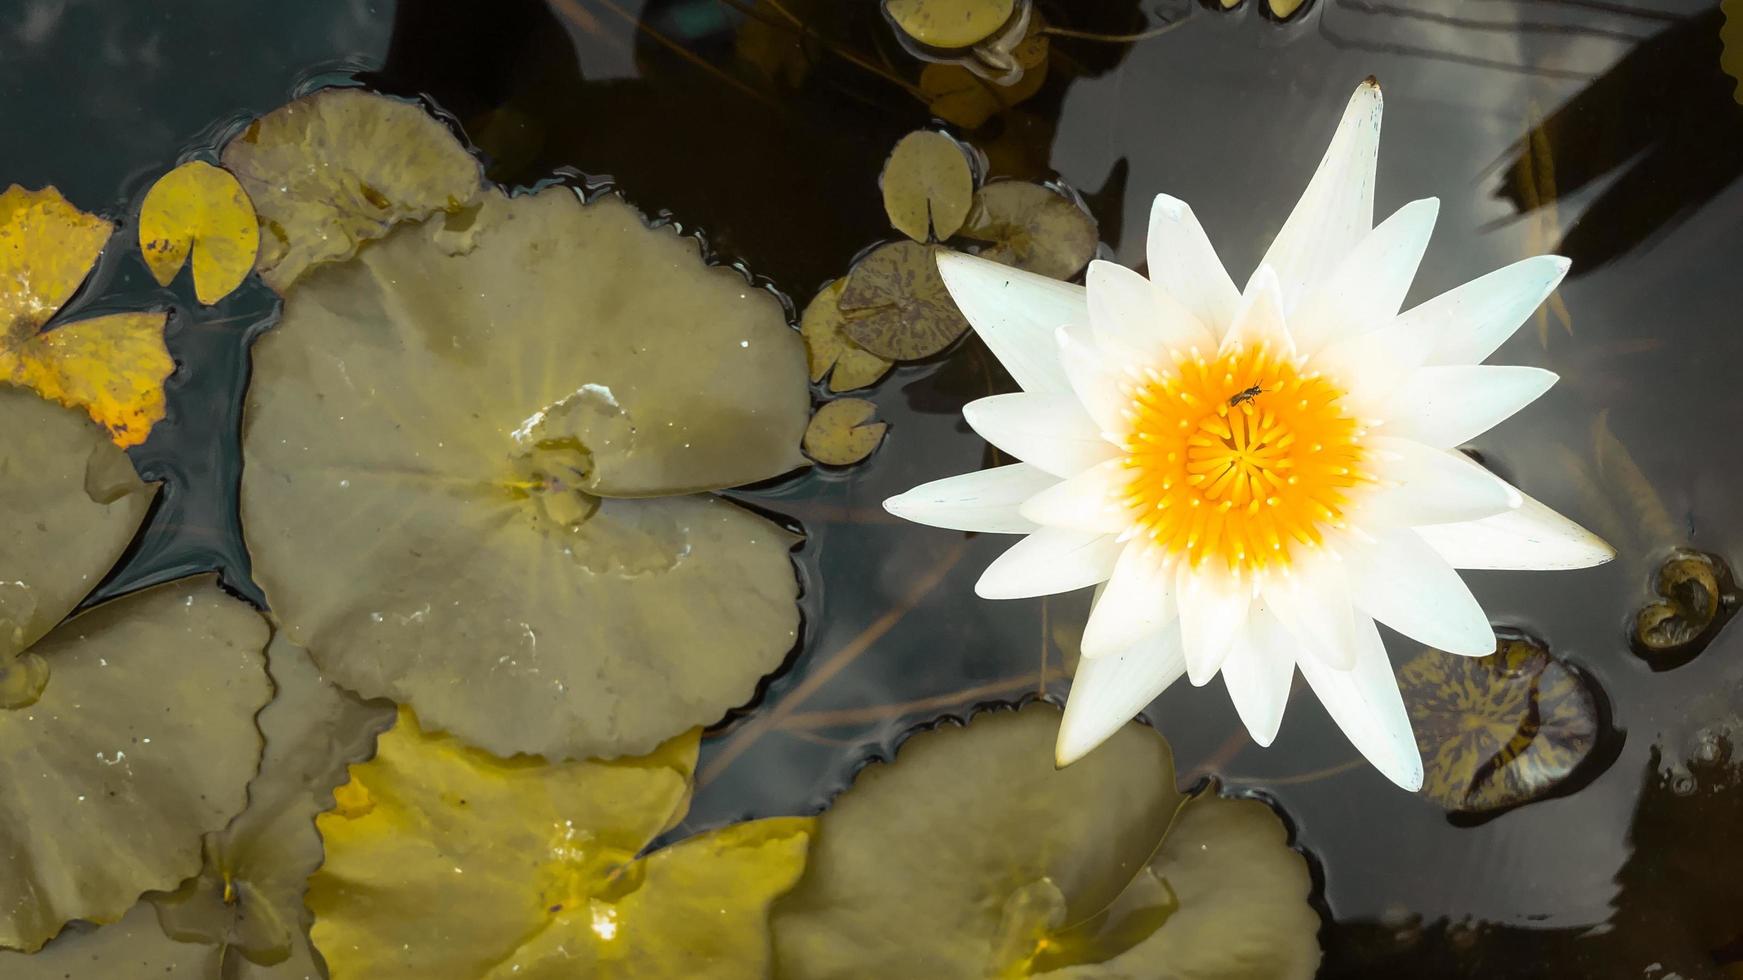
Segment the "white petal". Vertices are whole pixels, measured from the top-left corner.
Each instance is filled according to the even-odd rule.
[[[1363,419],[1386,418],[1396,398],[1409,396],[1402,386],[1405,378],[1425,363],[1431,351],[1433,339],[1426,331],[1395,321],[1372,332],[1342,339],[1321,349],[1308,362],[1310,370],[1322,372],[1346,393],[1345,402],[1346,410]]]
[[[1093,659],[1080,658],[1069,694],[1056,746],[1056,765],[1063,767],[1080,759],[1130,721],[1186,670],[1178,630],[1169,628],[1123,650]]]
[[[1109,359],[1093,337],[1089,328],[1082,325],[1069,325],[1060,328],[1056,333],[1060,359],[1074,393],[1085,410],[1105,437],[1114,438],[1123,436],[1130,426],[1123,413],[1131,404],[1118,361]]]
[[[1058,361],[1055,331],[1064,324],[1088,322],[1087,304],[1083,287],[1014,269],[993,261],[940,249],[936,261],[941,278],[966,319],[1005,368],[1026,392],[1067,392],[1069,384]]]
[[[1153,204],[1148,232],[1147,254],[1149,274],[1154,285],[1190,313],[1217,339],[1227,330],[1241,294],[1215,252],[1196,216],[1186,203],[1168,195],[1158,195]]]
[[[1123,546],[1115,536],[1050,528],[1043,528],[1021,540],[997,558],[982,575],[975,586],[976,595],[988,599],[1028,598],[1066,592],[1095,585],[1108,579]]]
[[[1451,290],[1401,314],[1399,322],[1424,329],[1436,339],[1429,364],[1478,364],[1505,342],[1557,286],[1569,269],[1570,261],[1560,256],[1544,255],[1521,260]]]
[[[1357,749],[1386,777],[1411,793],[1420,789],[1423,781],[1422,760],[1389,659],[1373,621],[1364,618],[1358,623],[1357,636],[1361,646],[1354,669],[1340,672],[1305,657],[1300,663],[1301,671],[1329,713]]]
[[[1346,670],[1353,666],[1356,654],[1355,620],[1343,563],[1326,557],[1299,565],[1291,576],[1270,578],[1263,587],[1262,598],[1271,615],[1287,630],[1302,653],[1335,669]]]
[[[1486,615],[1457,572],[1412,530],[1396,530],[1382,534],[1370,545],[1348,549],[1347,561],[1352,600],[1360,610],[1408,637],[1446,652],[1480,657],[1495,652],[1495,639]]]
[[[1261,746],[1269,746],[1275,738],[1289,698],[1296,658],[1294,640],[1264,608],[1256,608],[1249,617],[1246,628],[1238,635],[1221,669],[1222,676],[1236,710],[1253,741]]]
[[[1057,477],[1027,463],[1017,463],[931,481],[884,501],[884,508],[893,515],[921,524],[956,530],[1001,533],[1031,533],[1039,526],[1020,514],[1021,503],[1060,481]]]
[[[1392,484],[1374,491],[1351,506],[1349,521],[1358,530],[1440,524],[1476,520],[1513,509],[1522,503],[1523,497],[1513,488],[1459,452],[1432,448],[1409,439],[1374,437],[1367,442],[1376,476]]]
[[[1251,599],[1251,588],[1221,575],[1192,568],[1182,560],[1178,566],[1175,592],[1189,679],[1194,686],[1202,686],[1216,675],[1228,653],[1235,635],[1242,627],[1248,615]]]
[[[1001,450],[1057,476],[1069,477],[1116,455],[1117,448],[1102,438],[1099,430],[1074,394],[1034,394],[1024,392],[991,396],[968,403],[963,409],[963,417],[977,433]]]
[[[1170,352],[1196,347],[1207,355],[1215,349],[1215,339],[1194,315],[1155,284],[1137,273],[1117,264],[1098,260],[1090,263],[1086,276],[1090,321],[1098,340],[1105,348],[1120,351],[1127,362],[1140,366],[1167,367],[1171,365]]]
[[[1292,311],[1309,285],[1323,280],[1372,228],[1374,182],[1383,102],[1378,83],[1370,79],[1359,86],[1348,104],[1334,136],[1307,187],[1261,262],[1275,269],[1281,283],[1284,311]]]
[[[1144,542],[1129,542],[1121,554],[1106,586],[1096,600],[1083,633],[1081,644],[1081,657],[1093,659],[1119,651],[1169,626],[1177,616],[1173,567],[1162,562],[1160,550]]]
[[[1523,494],[1520,508],[1471,522],[1417,527],[1416,532],[1444,559],[1455,568],[1486,569],[1529,569],[1562,570],[1600,565],[1616,557],[1614,549],[1597,536],[1539,502]]]
[[[1430,197],[1407,204],[1370,231],[1340,263],[1324,283],[1309,283],[1306,294],[1289,317],[1290,330],[1300,352],[1313,352],[1329,344],[1376,330],[1395,318],[1413,280],[1435,224],[1439,201]]]
[[[1267,266],[1261,266],[1254,274],[1239,302],[1228,330],[1221,340],[1220,350],[1227,351],[1237,343],[1249,346],[1261,343],[1268,343],[1285,353],[1294,353],[1293,341],[1285,324],[1282,296],[1276,276]]]
[[[1131,472],[1122,459],[1112,459],[1090,468],[1062,482],[1055,482],[1022,503],[1018,510],[1021,517],[1035,525],[1098,533],[1119,533],[1127,529],[1132,522],[1126,507],[1119,499],[1131,478]]]
[[[1553,372],[1533,367],[1517,366],[1457,365],[1424,367],[1410,373],[1396,390],[1385,428],[1388,435],[1407,438],[1438,448],[1451,448],[1464,443],[1518,412],[1548,390],[1558,378]]]

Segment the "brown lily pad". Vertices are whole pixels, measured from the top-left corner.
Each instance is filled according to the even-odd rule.
[[[1027,271],[1067,281],[1078,275],[1094,256],[1099,241],[1096,220],[1074,201],[1042,185],[1007,180],[988,183],[976,193],[974,206],[961,232],[964,236],[988,243],[979,255]]]
[[[1641,607],[1635,618],[1632,639],[1634,650],[1658,671],[1685,664],[1709,644],[1722,626],[1736,612],[1740,601],[1728,563],[1718,556],[1690,549],[1678,549],[1656,570],[1653,585],[1658,598]]]
[[[903,241],[879,246],[850,270],[838,305],[847,318],[843,328],[848,337],[866,351],[892,361],[919,360],[941,352],[968,330],[968,325],[947,290],[937,270],[935,257],[940,248]]]

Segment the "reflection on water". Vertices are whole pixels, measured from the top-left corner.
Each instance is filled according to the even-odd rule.
[[[1149,197],[1163,190],[1192,202],[1229,268],[1251,268],[1302,186],[1354,80],[1378,74],[1388,103],[1376,208],[1384,214],[1423,192],[1442,197],[1440,225],[1407,306],[1532,252],[1563,250],[1576,264],[1539,330],[1522,329],[1496,359],[1554,369],[1564,381],[1497,436],[1477,440],[1485,461],[1552,507],[1597,527],[1618,526],[1618,562],[1558,576],[1476,572],[1467,578],[1496,623],[1528,631],[1596,684],[1610,705],[1608,766],[1570,795],[1527,805],[1471,825],[1366,768],[1311,697],[1292,707],[1276,748],[1254,749],[1222,696],[1177,685],[1148,714],[1173,743],[1183,774],[1215,773],[1278,799],[1323,877],[1328,976],[1714,976],[1743,958],[1740,753],[1743,641],[1732,626],[1689,663],[1660,673],[1629,650],[1629,632],[1671,547],[1743,555],[1729,434],[1743,428],[1735,241],[1743,223],[1743,111],[1719,67],[1718,10],[1689,0],[1641,4],[1591,0],[1323,0],[1285,25],[1252,8],[1110,2],[1041,4],[1049,23],[1078,32],[1126,34],[1178,20],[1179,27],[1131,45],[1051,35],[1045,84],[967,136],[1002,176],[1061,179],[1084,194],[1113,256],[1138,265]],[[888,231],[875,184],[889,146],[930,119],[916,63],[894,40],[873,3],[747,0],[334,1],[258,6],[199,0],[169,14],[154,6],[32,0],[0,26],[0,113],[9,123],[5,178],[121,209],[207,125],[278,104],[288,92],[361,69],[368,84],[429,99],[457,118],[499,181],[525,183],[560,167],[614,176],[632,201],[705,229],[714,249],[773,279],[799,306]],[[1088,596],[995,604],[973,600],[970,585],[1005,542],[898,524],[877,506],[886,495],[993,460],[957,414],[964,401],[1014,385],[973,338],[933,362],[899,367],[868,394],[891,427],[882,450],[859,468],[810,474],[741,497],[804,523],[805,651],[759,705],[706,741],[696,803],[680,834],[747,816],[811,811],[841,788],[861,759],[885,754],[908,726],[982,701],[1064,689]],[[247,340],[275,314],[272,296],[255,285],[208,310],[182,305],[169,338],[185,369],[171,382],[171,417],[136,458],[173,489],[113,590],[194,568],[219,567],[239,586],[249,574],[235,521],[236,427]],[[86,293],[134,308],[167,301],[134,256],[110,256]],[[193,51],[246,52],[215,63]]]

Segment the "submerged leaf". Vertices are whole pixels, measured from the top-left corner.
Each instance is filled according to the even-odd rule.
[[[1453,811],[1484,812],[1520,805],[1549,794],[1573,772],[1598,743],[1598,711],[1595,697],[1585,677],[1527,638],[1501,637],[1496,653],[1479,659],[1428,650],[1399,669],[1399,681],[1425,763],[1424,794]]]
[[[1723,624],[1736,612],[1740,602],[1730,567],[1721,557],[1690,549],[1678,549],[1659,567],[1654,578],[1654,588],[1659,598],[1648,603],[1636,614],[1633,638],[1634,649],[1658,670],[1667,669],[1686,663],[1708,645]]]
[[[610,196],[585,205],[568,189],[512,198],[490,191],[455,252],[455,232],[440,218],[401,228],[349,261],[311,273],[287,299],[280,325],[257,342],[244,431],[243,519],[258,580],[288,631],[336,682],[363,695],[412,704],[426,723],[504,756],[522,751],[563,758],[644,753],[687,727],[711,723],[753,696],[760,678],[780,665],[798,637],[797,583],[788,553],[796,538],[765,519],[713,496],[601,500],[719,488],[770,478],[805,463],[798,447],[809,413],[803,345],[774,296],[749,286],[736,270],[704,265],[694,239],[647,227],[632,208]]]
[[[546,763],[536,758],[501,759],[419,728],[414,715],[402,709],[397,726],[380,737],[376,759],[353,767],[337,808],[317,820],[328,857],[310,884],[309,904],[316,916],[313,937],[336,980],[536,978],[762,977],[767,971],[766,906],[799,876],[813,821],[799,817],[754,821],[695,837],[637,860],[637,855],[655,836],[679,822],[688,804],[698,733],[686,733],[643,758]]]
[[[944,350],[968,329],[968,325],[946,289],[935,265],[938,247],[903,241],[881,246],[862,259],[850,271],[838,303],[847,318],[843,328],[849,338],[870,353],[894,361],[919,360]]]
[[[941,132],[922,130],[908,134],[897,143],[886,162],[880,180],[885,210],[893,227],[917,242],[949,238],[960,228],[969,211],[974,195],[974,174],[967,157],[956,141]]]
[[[997,113],[1026,101],[1039,91],[1047,77],[1047,41],[1045,35],[1038,35],[1019,44],[1012,54],[1022,72],[1009,82],[989,80],[959,65],[943,63],[930,63],[922,69],[918,86],[934,116],[967,129],[978,129]]]
[[[94,420],[108,428],[115,443],[124,447],[143,442],[154,423],[164,416],[164,382],[175,367],[162,338],[166,315],[160,312],[125,313],[91,318],[45,331],[41,329],[77,289],[94,264],[113,229],[109,222],[74,208],[53,188],[32,192],[15,185],[0,195],[0,378],[34,389],[45,397],[85,410]]]
[[[805,434],[804,447],[814,460],[827,465],[844,466],[859,462],[871,454],[881,442],[887,428],[886,422],[869,422],[876,410],[874,403],[861,399],[840,399],[823,404],[818,410]]]
[[[1046,187],[1026,182],[1005,180],[987,184],[975,195],[975,205],[962,230],[963,236],[991,243],[980,252],[981,256],[1030,272],[1066,281],[1076,276],[1094,256],[1098,243],[1098,230],[1094,219],[1073,201]]]
[[[861,977],[971,978],[1040,976],[1182,978],[1310,977],[1317,962],[1317,917],[1307,902],[1311,884],[1304,860],[1286,846],[1283,824],[1261,804],[1181,796],[1166,743],[1152,728],[1130,723],[1078,764],[1055,770],[1052,753],[1061,713],[1039,702],[1018,711],[982,711],[964,727],[946,726],[911,737],[891,764],[868,767],[823,816],[804,877],[775,907],[776,976],[798,980]]]
[[[101,430],[79,414],[19,389],[0,388],[0,430],[6,434],[0,445],[0,509],[12,517],[0,529],[0,709],[34,697],[35,685],[7,670],[13,656],[43,636],[77,606],[115,564],[135,534],[151,502],[153,491],[139,480],[128,458]]]
[[[225,170],[197,160],[184,163],[157,180],[143,200],[137,237],[146,265],[160,285],[168,286],[192,253],[193,277],[197,299],[203,304],[212,305],[237,288],[253,268],[259,248],[260,231],[251,202],[235,177]]]
[[[968,47],[986,39],[1000,29],[1011,17],[1018,0],[884,0],[885,12],[896,26],[908,36],[924,45],[947,49]]]
[[[845,286],[845,279],[838,279],[826,284],[806,307],[801,319],[801,329],[806,348],[810,379],[819,383],[828,375],[830,391],[841,392],[869,386],[879,380],[892,367],[892,362],[863,350],[844,333],[845,318],[839,309],[839,298]]]
[[[253,203],[261,228],[258,268],[264,280],[281,294],[312,266],[350,257],[362,242],[383,237],[396,222],[421,219],[438,212],[457,212],[471,203],[482,188],[482,168],[446,128],[417,105],[356,89],[326,89],[296,100],[256,120],[224,147],[221,163],[237,177]]]
[[[219,590],[210,576],[165,585],[104,603],[51,632],[30,651],[48,666],[47,682],[35,704],[0,712],[0,893],[0,945],[34,950],[73,918],[105,923],[120,918],[143,891],[173,887],[199,869],[201,835],[222,829],[245,805],[247,785],[261,756],[261,739],[253,719],[271,695],[262,653],[267,641],[267,624],[254,609]]]

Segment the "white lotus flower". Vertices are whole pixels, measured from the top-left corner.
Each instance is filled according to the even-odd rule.
[[[1081,288],[964,255],[939,253],[939,270],[964,315],[1024,390],[968,403],[963,415],[981,436],[1023,462],[928,483],[885,502],[886,509],[909,520],[947,528],[1027,535],[989,567],[976,585],[981,597],[1012,600],[1099,585],[1057,746],[1057,762],[1069,765],[1109,736],[1184,673],[1198,686],[1220,673],[1253,740],[1268,746],[1278,730],[1296,666],[1356,747],[1386,776],[1411,791],[1422,785],[1422,762],[1375,620],[1427,645],[1471,657],[1494,652],[1491,624],[1454,568],[1563,569],[1595,565],[1614,556],[1607,544],[1486,471],[1454,449],[1537,399],[1557,378],[1538,368],[1478,364],[1505,341],[1562,279],[1569,262],[1553,255],[1525,259],[1399,313],[1437,215],[1436,199],[1416,200],[1373,227],[1372,202],[1382,102],[1372,79],[1358,88],[1315,175],[1244,290],[1237,290],[1188,205],[1164,194],[1154,201],[1148,238],[1149,279],[1113,263],[1093,262]]]

